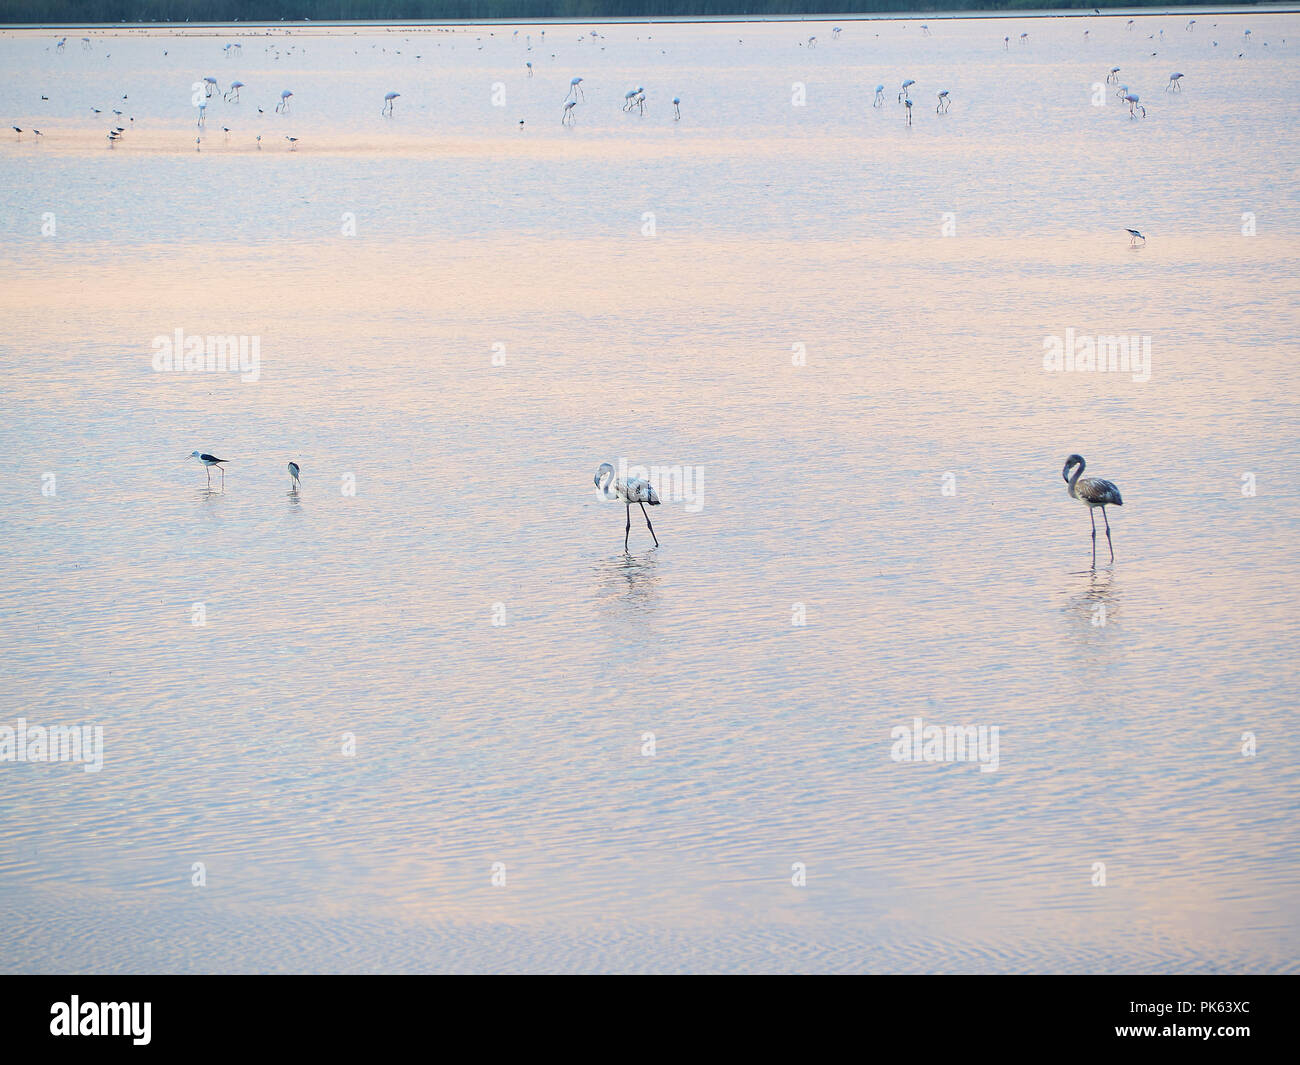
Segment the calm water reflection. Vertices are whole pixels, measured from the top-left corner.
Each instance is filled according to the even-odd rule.
[[[0,34],[0,111],[43,121],[44,143],[0,141],[1,354],[0,481],[0,724],[103,724],[104,768],[0,762],[0,957],[8,970],[1294,970],[1300,942],[1295,725],[1300,545],[1294,492],[1299,132],[1294,15],[1215,16],[1218,37],[1257,42],[1241,61],[1173,18],[1026,20],[1032,43],[1004,54],[1002,21],[853,22],[809,52],[806,27],[779,25],[602,27],[600,44],[557,38],[530,80],[508,31],[473,46],[474,32],[310,35],[288,69],[259,37],[225,67],[219,37],[113,37],[112,71],[45,35]],[[703,473],[697,505],[667,498],[623,553],[620,507],[592,501],[591,471],[616,459]],[[1066,332],[1149,336],[1152,376],[1044,372],[1044,341]],[[186,334],[260,337],[260,376],[153,371],[152,341]],[[892,760],[891,730],[923,725],[1000,729],[999,767]],[[1111,520],[1117,560],[1090,570],[1087,514],[1062,491],[1061,462],[1076,450],[1125,494]],[[189,81],[214,71],[246,82],[241,105],[214,104],[208,124],[233,128],[194,153]],[[1143,123],[1090,92],[1116,64],[1151,106]],[[111,153],[86,115],[126,92],[137,122]],[[861,85],[918,80],[913,128],[897,106],[864,107]],[[575,70],[586,78],[575,129],[560,127],[558,105]],[[187,458],[194,448],[231,459],[224,492]],[[645,118],[618,107],[629,69],[648,87]],[[290,458],[309,476],[301,492],[284,492]],[[293,115],[272,111],[291,72]],[[403,93],[392,120],[377,114],[388,90]],[[1184,71],[1184,93],[1162,94],[1170,69]],[[951,89],[947,116],[924,103]],[[1130,251],[1126,225],[1151,239]]]

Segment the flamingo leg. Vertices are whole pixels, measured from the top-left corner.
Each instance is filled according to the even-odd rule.
[[[1101,509],[1102,511],[1105,527],[1106,536],[1110,550],[1110,561],[1113,565],[1114,559],[1113,544],[1111,540],[1111,535],[1107,517],[1104,506]]]
[[[652,538],[657,548],[659,545],[652,526],[648,517],[648,513],[645,509],[644,504],[639,503],[640,506],[647,522],[647,525],[652,534]]]
[[[1092,525],[1092,565],[1095,570],[1095,542],[1096,538],[1095,521],[1095,514],[1091,507],[1089,509],[1090,517]]]
[[[627,519],[625,530],[625,553],[628,549],[628,537],[630,533],[630,503],[626,505]]]

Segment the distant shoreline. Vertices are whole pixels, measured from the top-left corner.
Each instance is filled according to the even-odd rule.
[[[231,29],[256,34],[320,29],[324,32],[382,27],[493,26],[555,25],[560,26],[689,24],[803,23],[1050,18],[1101,18],[1114,17],[1300,13],[1300,3],[1261,3],[1236,5],[1102,8],[1098,13],[1089,8],[1065,8],[926,11],[788,14],[660,16],[575,18],[569,17],[446,19],[432,19],[211,22],[90,22],[0,23],[0,31],[95,30],[108,37],[125,31],[206,32],[217,30],[228,36]]]

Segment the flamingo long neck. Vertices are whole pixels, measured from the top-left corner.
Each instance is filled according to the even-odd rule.
[[[1081,458],[1078,464],[1077,464],[1069,481],[1069,492],[1072,497],[1078,498],[1076,488],[1077,483],[1083,471],[1086,464]]]
[[[608,500],[621,500],[622,498],[617,489],[616,471],[612,467],[607,469],[601,481],[600,488],[603,497]]]

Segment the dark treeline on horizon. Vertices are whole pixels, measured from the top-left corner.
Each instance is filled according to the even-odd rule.
[[[829,15],[888,12],[993,11],[1054,8],[1161,7],[1170,4],[1151,0],[1099,3],[1094,0],[0,0],[0,23],[75,24],[157,22],[277,23],[281,21],[391,21],[456,19],[468,20],[558,18],[580,21],[596,18],[623,18],[681,16]],[[1211,6],[1208,0],[1184,0],[1178,6]]]

